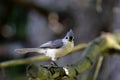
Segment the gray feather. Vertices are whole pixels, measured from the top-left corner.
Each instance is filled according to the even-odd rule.
[[[40,48],[23,48],[19,49],[15,49],[15,52],[24,54],[30,52],[36,52],[40,53]]]
[[[62,39],[57,39],[59,40],[51,41],[50,41],[41,45],[40,48],[61,48],[63,45]]]

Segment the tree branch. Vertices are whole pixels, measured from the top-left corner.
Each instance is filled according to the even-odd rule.
[[[27,70],[28,74],[30,80],[34,80],[38,79],[41,80],[45,79],[43,80],[49,80],[47,79],[52,80],[56,79],[59,80],[65,80],[67,78],[69,80],[73,80],[74,77],[75,79],[77,75],[85,71],[90,69],[96,59],[97,55],[100,53],[104,53],[109,50],[112,49],[119,50],[120,52],[120,46],[119,41],[120,43],[118,36],[110,34],[111,33],[108,33],[104,34],[106,33],[102,34],[103,35],[99,37],[89,43],[88,43],[87,47],[80,58],[80,61],[72,65],[67,66],[63,67],[59,67],[54,65],[44,66],[43,65],[38,67],[34,66],[29,66]],[[24,64],[31,63],[35,62],[42,61],[50,60],[50,58],[46,56],[36,56],[38,57],[34,57],[26,59],[16,60],[5,62],[0,63],[0,68],[11,66],[19,65]],[[62,53],[65,55],[59,55],[56,57],[60,57],[68,55],[73,53],[77,51],[83,50],[86,46],[85,44],[81,44],[77,46],[69,53]]]
[[[0,64],[0,68],[6,67],[19,65],[31,63],[38,62],[46,61],[50,60],[50,58],[46,56],[42,55],[43,56],[39,55],[41,56],[35,56],[30,58],[22,59],[14,60],[2,62]],[[71,54],[76,53],[74,52],[80,51],[86,48],[86,44],[80,44],[74,48],[71,52],[67,53],[62,53],[62,55],[57,55],[58,58]]]
[[[100,69],[102,65],[104,57],[102,56],[100,56],[98,60],[98,61],[95,72],[93,78],[93,80],[97,80],[99,72],[100,72]]]
[[[36,73],[36,76],[35,75],[34,79],[38,79],[43,80],[45,78],[47,80],[47,79],[54,80],[65,80],[63,79],[66,75],[69,79],[70,80],[74,80],[72,79],[76,78],[77,75],[87,70],[89,70],[96,59],[96,58],[99,53],[103,53],[107,50],[111,49],[111,48],[115,49],[120,50],[120,46],[114,35],[107,33],[108,34],[104,34],[96,39],[92,41],[88,44],[88,46],[83,53],[84,54],[80,57],[80,61],[77,63],[69,66],[63,67],[46,66],[42,66],[34,68],[31,66],[32,67],[28,69],[28,71],[29,79],[33,80],[33,73]],[[38,69],[37,72],[34,70],[37,69]],[[42,74],[47,74],[45,75]]]

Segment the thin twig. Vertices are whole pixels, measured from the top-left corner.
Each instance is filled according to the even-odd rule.
[[[41,56],[35,56],[30,58],[22,59],[14,60],[2,62],[0,64],[0,68],[12,66],[21,65],[31,63],[37,62],[41,62],[50,60],[50,58],[46,56],[42,55],[43,56],[39,55]],[[71,52],[67,53],[62,53],[65,55],[60,56],[62,55],[57,55],[57,57],[62,57],[67,55],[72,54],[78,51],[80,51],[86,48],[86,44],[80,44],[76,46]]]
[[[98,61],[96,69],[94,75],[93,80],[97,80],[98,75],[101,67],[102,66],[103,58],[105,57],[101,56],[100,56]]]

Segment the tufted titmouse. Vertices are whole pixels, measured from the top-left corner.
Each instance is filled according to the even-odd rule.
[[[38,48],[30,48],[16,49],[15,51],[18,53],[23,53],[34,52],[41,53],[45,54],[45,55],[50,57],[52,61],[56,61],[56,54],[59,54],[64,52],[68,52],[72,50],[74,46],[74,38],[73,31],[71,30],[68,32],[67,32],[66,36],[62,39],[55,40],[53,41],[49,41],[43,44]]]

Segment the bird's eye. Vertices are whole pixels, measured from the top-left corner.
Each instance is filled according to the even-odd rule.
[[[65,38],[68,39],[68,37]]]

